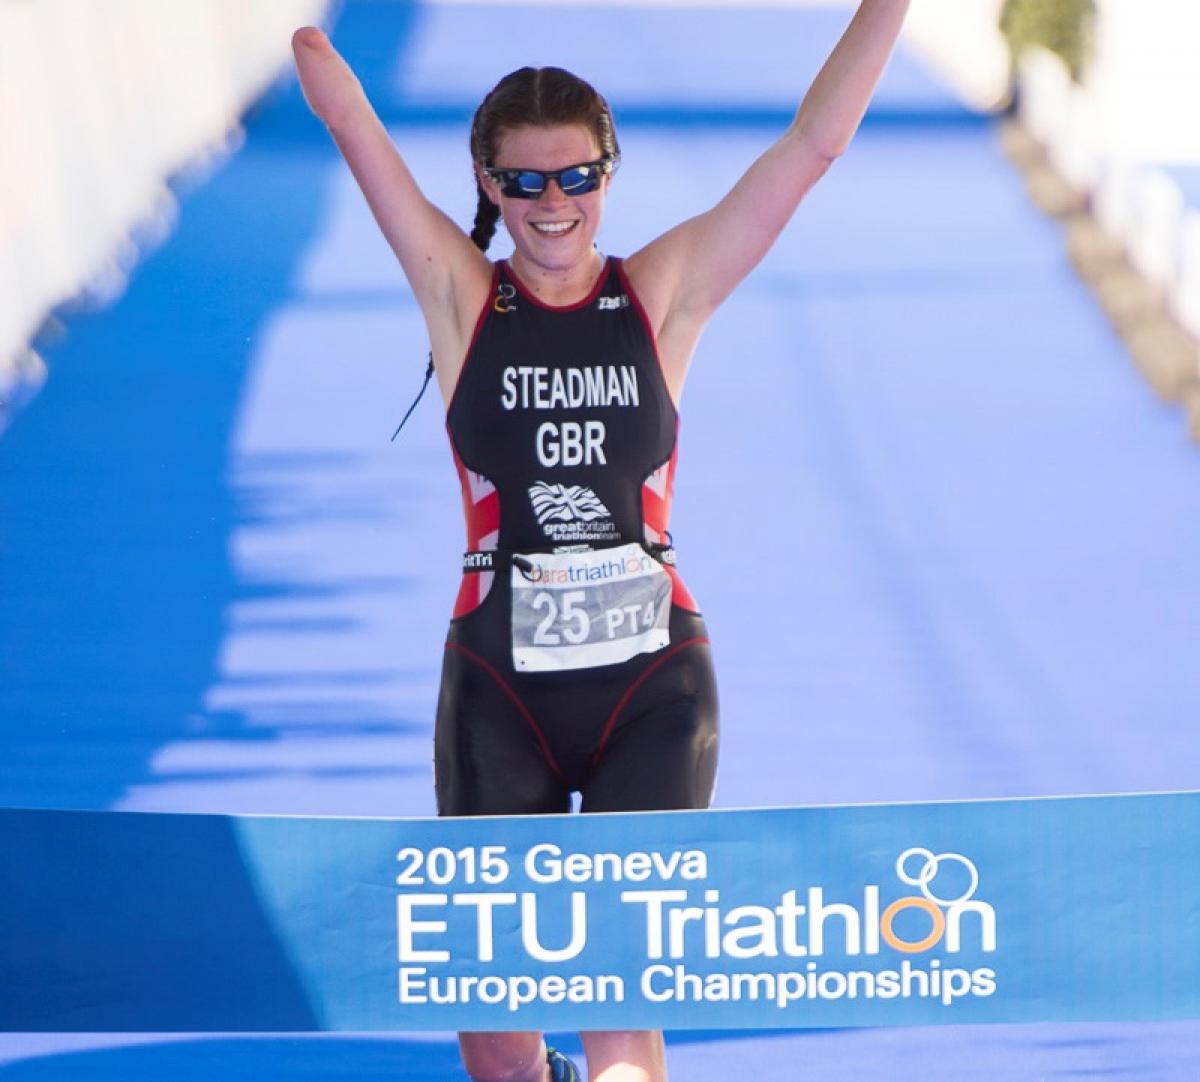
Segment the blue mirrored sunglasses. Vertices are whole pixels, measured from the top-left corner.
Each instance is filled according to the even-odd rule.
[[[614,158],[607,156],[594,161],[572,165],[556,171],[544,171],[529,169],[508,169],[493,167],[483,167],[484,174],[501,185],[501,193],[509,198],[536,199],[542,195],[551,179],[555,180],[565,195],[574,196],[585,194],[594,190],[598,187],[603,176],[614,171],[616,162]]]

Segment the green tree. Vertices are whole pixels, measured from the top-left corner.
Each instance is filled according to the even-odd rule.
[[[1014,64],[1024,46],[1035,44],[1041,45],[1063,58],[1076,82],[1080,79],[1089,57],[1096,10],[1095,0],[1006,0],[1000,19],[1000,28],[1008,42]]]

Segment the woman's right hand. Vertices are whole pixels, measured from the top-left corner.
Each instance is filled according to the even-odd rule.
[[[365,102],[365,95],[357,77],[333,47],[325,33],[319,28],[310,26],[298,29],[291,39],[301,86],[309,107],[327,126],[333,128],[343,116]]]

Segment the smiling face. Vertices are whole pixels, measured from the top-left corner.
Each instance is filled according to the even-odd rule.
[[[607,174],[595,191],[576,196],[567,196],[553,179],[537,199],[510,198],[501,194],[499,183],[483,178],[486,193],[497,204],[516,249],[513,260],[515,270],[524,277],[538,271],[562,274],[575,270],[592,275],[598,260],[594,247],[609,179]],[[601,158],[602,152],[593,134],[582,124],[514,128],[504,131],[492,164],[498,168],[522,168],[551,171]]]

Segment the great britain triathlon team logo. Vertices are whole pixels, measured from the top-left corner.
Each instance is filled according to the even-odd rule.
[[[540,524],[544,526],[550,522],[590,522],[609,515],[608,510],[591,489],[583,486],[568,486],[538,482],[529,489],[530,499]]]
[[[590,488],[579,485],[568,486],[558,483],[537,482],[528,489],[534,513],[545,534],[554,541],[589,541],[614,536],[617,530],[608,509]]]

